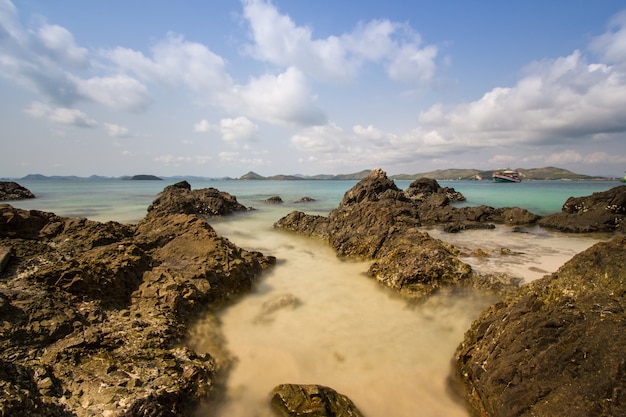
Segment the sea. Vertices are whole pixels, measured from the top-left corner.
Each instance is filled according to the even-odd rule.
[[[496,299],[491,295],[470,290],[441,292],[418,304],[408,302],[366,276],[369,262],[339,258],[324,241],[276,229],[272,224],[293,210],[324,216],[338,206],[343,196],[358,181],[344,180],[303,180],[281,181],[259,180],[192,180],[192,189],[216,188],[236,196],[239,202],[256,210],[208,220],[214,229],[240,247],[277,257],[277,265],[260,277],[252,292],[217,314],[233,366],[227,377],[225,400],[220,405],[212,404],[198,411],[198,417],[269,417],[268,395],[274,387],[282,383],[316,384],[328,386],[349,397],[365,416],[408,417],[468,417],[468,412],[462,401],[451,391],[448,382],[455,350],[473,321]],[[481,273],[504,273],[528,283],[556,270],[575,255],[598,242],[610,239],[612,234],[567,234],[531,227],[519,232],[507,226],[498,226],[492,230],[478,230],[449,234],[436,227],[424,228],[432,236],[459,246],[464,261]],[[48,211],[67,217],[85,217],[96,221],[139,222],[159,192],[179,179],[156,181],[111,180],[24,179],[16,181],[36,194],[36,199],[7,202],[15,207]],[[620,185],[619,181],[526,181],[515,184],[499,184],[486,181],[440,181],[440,185],[460,192],[468,199],[459,206],[521,207],[541,215],[557,212],[569,197],[584,196]],[[201,320],[190,329],[187,345],[203,353],[211,353],[213,334]],[[284,203],[271,205],[266,199],[279,196]],[[406,189],[411,181],[395,181],[399,188]],[[303,197],[309,197],[314,201],[300,202]]]

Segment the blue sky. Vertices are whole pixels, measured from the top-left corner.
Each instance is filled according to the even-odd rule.
[[[263,174],[340,174],[381,167],[390,174],[423,172],[447,168],[562,167],[584,174],[621,176],[626,168],[626,5],[621,1],[415,1],[294,1],[280,0],[164,1],[0,0],[0,177],[20,177],[27,174],[120,176],[144,173],[162,175],[240,176],[251,170]]]

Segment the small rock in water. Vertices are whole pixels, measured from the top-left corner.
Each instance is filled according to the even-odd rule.
[[[298,298],[291,294],[280,294],[269,300],[263,303],[260,313],[256,317],[254,321],[255,323],[262,322],[269,322],[273,320],[272,314],[281,309],[290,308],[292,309],[298,306],[299,302]]]

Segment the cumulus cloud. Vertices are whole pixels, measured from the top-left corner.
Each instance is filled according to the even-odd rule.
[[[169,33],[166,37],[155,44],[151,49],[151,56],[146,56],[141,52],[122,47],[101,51],[102,55],[114,62],[120,70],[133,74],[146,82],[152,82],[170,86],[181,84],[202,94],[216,94],[228,89],[232,84],[232,80],[225,70],[225,60],[202,44],[185,40],[182,35]]]
[[[626,104],[626,77],[618,68],[607,65],[587,62],[578,50],[568,56],[533,64],[527,68],[527,74],[513,87],[499,87],[493,89],[474,102],[446,108],[437,104],[419,115],[419,124],[426,131],[436,132],[452,145],[466,147],[505,146],[509,143],[522,144],[551,144],[563,142],[579,142],[601,137],[602,134],[626,131],[626,121],[623,117],[622,110]]]
[[[124,75],[117,75],[106,77],[94,77],[87,79],[76,79],[75,82],[79,93],[84,97],[91,101],[114,109],[135,112],[144,110],[152,101],[145,86],[135,79]]]
[[[83,68],[89,65],[88,52],[86,48],[81,47],[76,44],[73,35],[66,29],[57,25],[51,25],[45,24],[37,30],[37,36],[34,38],[39,41],[42,47],[42,52],[48,55],[53,62],[61,63],[73,67]]]
[[[437,47],[433,45],[422,45],[421,37],[407,25],[393,22],[383,19],[358,24],[351,32],[315,39],[311,28],[297,25],[289,16],[282,14],[272,3],[262,0],[244,0],[244,16],[250,26],[250,33],[253,43],[246,48],[250,54],[257,58],[284,67],[296,67],[314,79],[338,82],[348,82],[354,80],[365,63],[383,63],[386,67],[390,78],[395,80],[428,82],[435,74]]]
[[[92,102],[118,110],[141,111],[151,103],[146,87],[136,80],[123,75],[97,76],[83,72],[94,67],[88,50],[78,45],[73,36],[68,30],[58,25],[43,24],[30,30],[21,26],[17,12],[12,3],[3,0],[0,7],[0,75],[30,88],[55,104],[68,108],[81,101]]]
[[[604,34],[595,38],[590,45],[592,49],[601,55],[606,62],[619,65],[626,65],[626,11],[623,11],[612,18],[609,25],[608,31]]]
[[[239,107],[254,118],[276,124],[288,124],[305,126],[310,125],[318,125],[326,123],[326,115],[315,105],[316,98],[311,92],[304,76],[298,69],[291,67],[284,72],[277,75],[263,75],[257,78],[252,78],[248,84],[234,87],[234,93]]]
[[[220,120],[220,129],[224,140],[228,142],[238,142],[252,140],[259,130],[259,127],[244,116],[241,116],[234,119],[228,118]]]
[[[24,111],[34,117],[41,118],[45,118],[53,122],[58,124],[78,127],[89,128],[97,127],[98,123],[94,120],[78,109],[64,108],[62,107],[52,108],[40,102],[34,102]]]

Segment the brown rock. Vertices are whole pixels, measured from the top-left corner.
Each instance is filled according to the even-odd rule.
[[[16,182],[8,181],[0,181],[0,201],[5,200],[19,200],[24,199],[35,198],[35,195],[29,190],[23,187]]]
[[[623,267],[626,262],[626,237],[622,236],[608,242],[600,243],[573,258],[555,273],[523,287],[515,296],[494,305],[480,316],[472,325],[455,355],[456,369],[453,379],[459,381],[474,415],[493,416],[609,416],[626,415],[626,333],[623,328],[626,321],[626,271]]]
[[[550,215],[541,219],[539,223],[542,227],[551,228],[566,232],[596,232],[617,231],[626,232],[626,185],[622,185],[603,192],[594,193],[590,196],[580,197],[570,197],[563,206],[561,212]]]
[[[9,401],[0,400],[0,415],[75,416],[109,415],[114,416],[191,415],[196,404],[213,394],[218,366],[211,355],[201,355],[180,346],[188,324],[199,313],[218,306],[250,288],[254,279],[274,262],[274,258],[241,249],[217,234],[202,216],[208,213],[224,213],[223,207],[233,207],[233,198],[220,192],[196,193],[175,186],[139,225],[100,223],[82,219],[68,219],[49,213],[16,209],[8,205],[0,205],[0,247],[12,247],[11,268],[5,268],[0,285],[0,390],[10,397]],[[169,212],[176,207],[195,214]],[[181,205],[174,201],[180,191]],[[159,205],[165,201],[172,204],[168,208]]]
[[[271,404],[274,410],[284,417],[295,417],[299,416],[316,417],[360,417],[362,415],[351,400],[345,396],[338,393],[334,389],[319,385],[309,385],[283,384],[274,388],[271,394]]]

